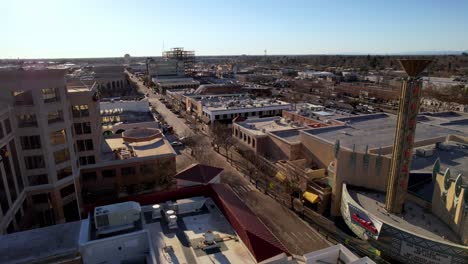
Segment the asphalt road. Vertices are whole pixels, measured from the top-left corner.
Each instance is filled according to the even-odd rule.
[[[208,137],[204,137],[203,140],[207,147],[206,150],[210,161],[210,165],[221,167],[224,171],[221,176],[221,181],[229,186],[248,207],[255,212],[261,220],[283,244],[289,251],[290,253],[300,255],[330,246],[329,242],[295,214],[286,207],[280,204],[270,197],[259,191],[221,155],[213,150]],[[172,126],[176,134],[181,135],[186,135],[193,133],[183,120],[179,118],[168,109],[158,100],[157,96],[150,91],[142,83],[136,82],[139,88],[144,94],[149,93],[149,99],[152,104],[165,120],[168,124]],[[178,159],[182,159],[186,162],[194,159],[190,157],[183,158],[178,156]],[[190,155],[185,151],[180,151],[181,155]]]

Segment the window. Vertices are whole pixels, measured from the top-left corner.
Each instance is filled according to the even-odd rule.
[[[12,94],[14,98],[14,104],[17,105],[33,105],[34,103],[32,93],[31,91],[15,91],[17,92],[13,92]]]
[[[21,136],[20,138],[22,149],[25,150],[36,149],[41,148],[40,136],[38,135],[34,135],[32,136]]]
[[[18,191],[15,186],[15,181],[14,179],[16,175],[13,174],[13,170],[12,170],[9,155],[2,155],[3,158],[2,161],[4,168],[5,173],[6,175],[7,185],[9,189],[12,202],[16,200]],[[2,153],[7,153],[8,151],[7,146],[5,146],[0,149],[1,154]]]
[[[88,151],[93,150],[93,143],[92,139],[88,139],[84,140],[77,140],[77,147],[79,152]]]
[[[32,195],[32,202],[35,204],[48,203],[48,195],[46,194],[35,194],[37,195]]]
[[[140,168],[140,174],[152,174],[156,173],[157,169],[155,165],[153,164],[147,164],[145,165],[141,165]]]
[[[223,114],[222,118],[225,119],[227,118],[227,114]]]
[[[90,134],[91,132],[91,127],[90,122],[86,122],[82,123],[74,123],[74,128],[76,136],[77,135],[86,134]]]
[[[66,133],[64,129],[63,129],[61,130],[60,130],[53,132],[50,133],[49,136],[52,146],[53,145],[63,144],[66,143]]]
[[[63,121],[63,112],[60,110],[56,110],[58,111],[53,111],[48,113],[48,123],[50,124]]]
[[[96,181],[97,179],[97,177],[96,172],[92,171],[94,172],[86,172],[82,173],[82,180],[85,181]]]
[[[57,171],[57,179],[60,180],[67,177],[72,175],[72,167],[70,166],[68,166],[64,168]]]
[[[219,115],[215,115],[215,119],[218,120],[219,119]]]
[[[36,116],[33,114],[21,114],[17,116],[18,122],[18,126],[22,128],[25,127],[37,127],[37,123]]]
[[[24,184],[22,175],[21,174],[22,171],[21,171],[18,158],[18,154],[16,149],[16,145],[13,139],[9,143],[9,144],[11,155],[10,155],[13,166],[15,170],[17,184],[19,192],[20,194],[24,188]]]
[[[8,117],[7,119],[5,119],[4,123],[6,131],[7,134],[11,133],[12,129],[11,127],[11,123]]]
[[[3,180],[0,180],[0,201],[1,209],[4,215],[8,212],[9,208],[9,204],[8,199],[6,193],[6,189]],[[3,176],[1,170],[0,171],[0,179],[4,177]]]
[[[135,175],[136,172],[134,167],[123,167],[125,168],[121,168],[121,175],[124,176],[128,176]]]
[[[77,118],[90,116],[89,115],[89,112],[88,105],[84,104],[86,105],[76,105],[72,106],[72,109],[73,117]]]
[[[79,161],[80,165],[85,166],[83,165],[95,164],[95,157],[93,156],[82,156],[84,157],[79,157]]]
[[[116,175],[116,170],[110,169],[112,170],[102,170],[102,172],[101,172],[103,177],[106,178],[114,178]]]
[[[54,156],[55,164],[59,164],[69,160],[70,158],[69,150],[67,149],[61,149],[63,150],[56,151],[54,152]]]
[[[15,219],[18,225],[19,223],[20,225],[20,223],[22,219],[22,217],[21,210],[18,210],[15,215]]]
[[[28,156],[24,157],[25,163],[26,168],[30,170],[34,169],[45,168],[45,165],[44,160],[42,155],[36,155],[34,156]]]
[[[42,89],[42,97],[44,101],[44,103],[48,103],[57,102],[60,100],[58,88],[46,88],[46,89]]]
[[[48,184],[48,179],[47,174],[41,174],[37,175],[34,175],[28,176],[28,180],[29,186],[33,186],[37,185]]]
[[[62,198],[67,197],[67,196],[75,193],[75,188],[74,184],[70,184],[70,185],[65,187],[60,190],[60,194]]]

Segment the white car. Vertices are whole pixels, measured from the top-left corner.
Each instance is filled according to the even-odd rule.
[[[171,142],[171,145],[174,146],[182,146],[183,144],[183,143],[179,141],[178,141]]]

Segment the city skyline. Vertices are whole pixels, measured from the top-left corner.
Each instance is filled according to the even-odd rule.
[[[361,1],[357,2],[335,1],[328,3],[313,1],[296,1],[289,3],[270,1],[223,3],[212,1],[194,2],[174,1],[164,2],[140,1],[136,3],[101,1],[97,3],[89,1],[74,2],[44,1],[37,3],[33,1],[7,1],[1,5],[5,7],[4,20],[9,27],[2,28],[2,35],[6,41],[0,42],[0,58],[12,59],[21,58],[69,58],[120,57],[127,53],[134,56],[160,55],[163,49],[179,46],[196,51],[197,55],[263,55],[265,50],[270,55],[321,54],[402,54],[427,52],[466,51],[468,46],[468,35],[460,34],[468,24],[468,17],[464,16],[464,11],[468,10],[468,2],[452,0],[449,4],[438,1],[413,1],[409,3],[398,1],[377,4],[373,1]]]

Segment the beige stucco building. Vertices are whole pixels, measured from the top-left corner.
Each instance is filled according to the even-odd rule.
[[[36,69],[22,70],[0,71],[0,150],[2,154],[0,165],[0,233],[8,233],[24,229],[76,220],[80,218],[81,197],[82,189],[83,173],[96,172],[99,180],[101,168],[120,166],[129,167],[140,174],[143,164],[153,172],[164,165],[170,173],[175,174],[175,152],[161,133],[155,146],[147,145],[150,150],[138,151],[139,146],[131,146],[132,152],[131,158],[108,161],[109,152],[103,151],[103,147],[111,145],[110,151],[123,148],[114,144],[119,139],[122,146],[125,140],[122,135],[115,136],[112,145],[103,140],[98,90],[101,85],[95,81],[85,81],[77,79],[66,81],[66,70],[54,69]],[[155,175],[148,175],[143,179],[132,177],[132,182],[138,184],[142,180],[146,181]],[[118,190],[118,185],[115,178],[106,179]],[[154,149],[155,153],[166,155],[147,154]],[[133,144],[141,145],[142,142]]]

